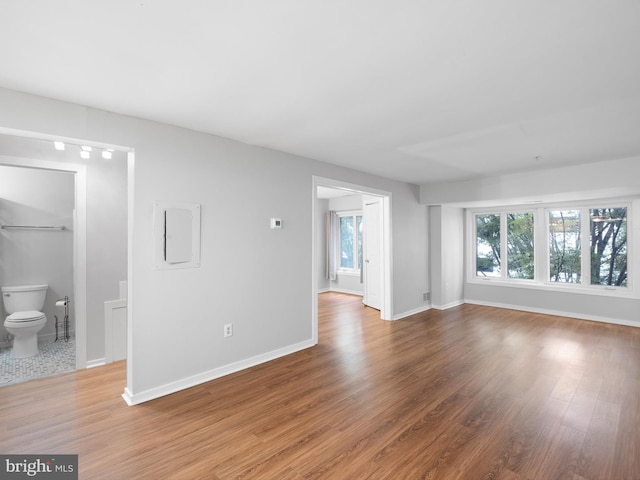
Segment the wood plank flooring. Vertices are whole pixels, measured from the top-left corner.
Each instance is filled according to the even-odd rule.
[[[466,304],[443,312],[433,310],[394,322],[381,321],[377,311],[362,306],[358,297],[328,292],[319,296],[319,346],[154,401],[128,408],[120,396],[126,381],[124,362],[36,381],[0,388],[0,453],[79,453],[80,479],[350,479],[379,479],[640,480],[640,329]]]

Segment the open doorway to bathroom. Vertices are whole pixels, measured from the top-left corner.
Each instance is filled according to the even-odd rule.
[[[111,149],[111,158],[103,158],[100,145],[88,158],[80,158],[81,143],[70,141],[64,150],[56,150],[52,140],[46,136],[13,135],[0,132],[0,225],[58,227],[54,229],[14,229],[0,228],[0,285],[49,284],[43,312],[48,320],[39,335],[39,355],[24,359],[12,359],[11,352],[12,339],[2,327],[6,314],[0,301],[0,386],[105,363],[105,339],[104,306],[107,301],[120,300],[126,291],[127,269],[127,154],[126,150]],[[65,308],[55,304],[66,296],[70,298],[68,340],[63,325]],[[58,322],[57,333],[55,322],[57,316]]]
[[[73,271],[75,190],[74,186],[75,176],[73,172],[22,167],[10,165],[0,165],[0,281],[4,309],[0,326],[0,384],[4,385],[55,374],[76,369],[74,325],[70,322],[74,319],[74,302],[65,302],[65,298],[73,297]],[[19,294],[9,292],[22,286],[47,285],[43,307],[33,306],[46,315],[46,321],[36,333],[39,353],[22,358],[15,353],[15,337],[12,329],[5,324],[4,319],[11,311],[6,311],[7,301]]]

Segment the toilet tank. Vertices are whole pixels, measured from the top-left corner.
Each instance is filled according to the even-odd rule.
[[[25,311],[41,311],[44,305],[48,285],[41,285],[14,286],[6,287],[2,287],[1,289],[4,306],[6,313],[10,315],[16,312]]]

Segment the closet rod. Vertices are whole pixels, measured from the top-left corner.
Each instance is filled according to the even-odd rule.
[[[65,230],[65,226],[39,226],[17,225],[0,225],[0,229],[16,229],[39,230]]]

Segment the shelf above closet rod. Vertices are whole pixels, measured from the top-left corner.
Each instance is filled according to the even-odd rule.
[[[65,226],[39,226],[17,225],[0,225],[0,229],[15,229],[38,230],[65,230]]]

